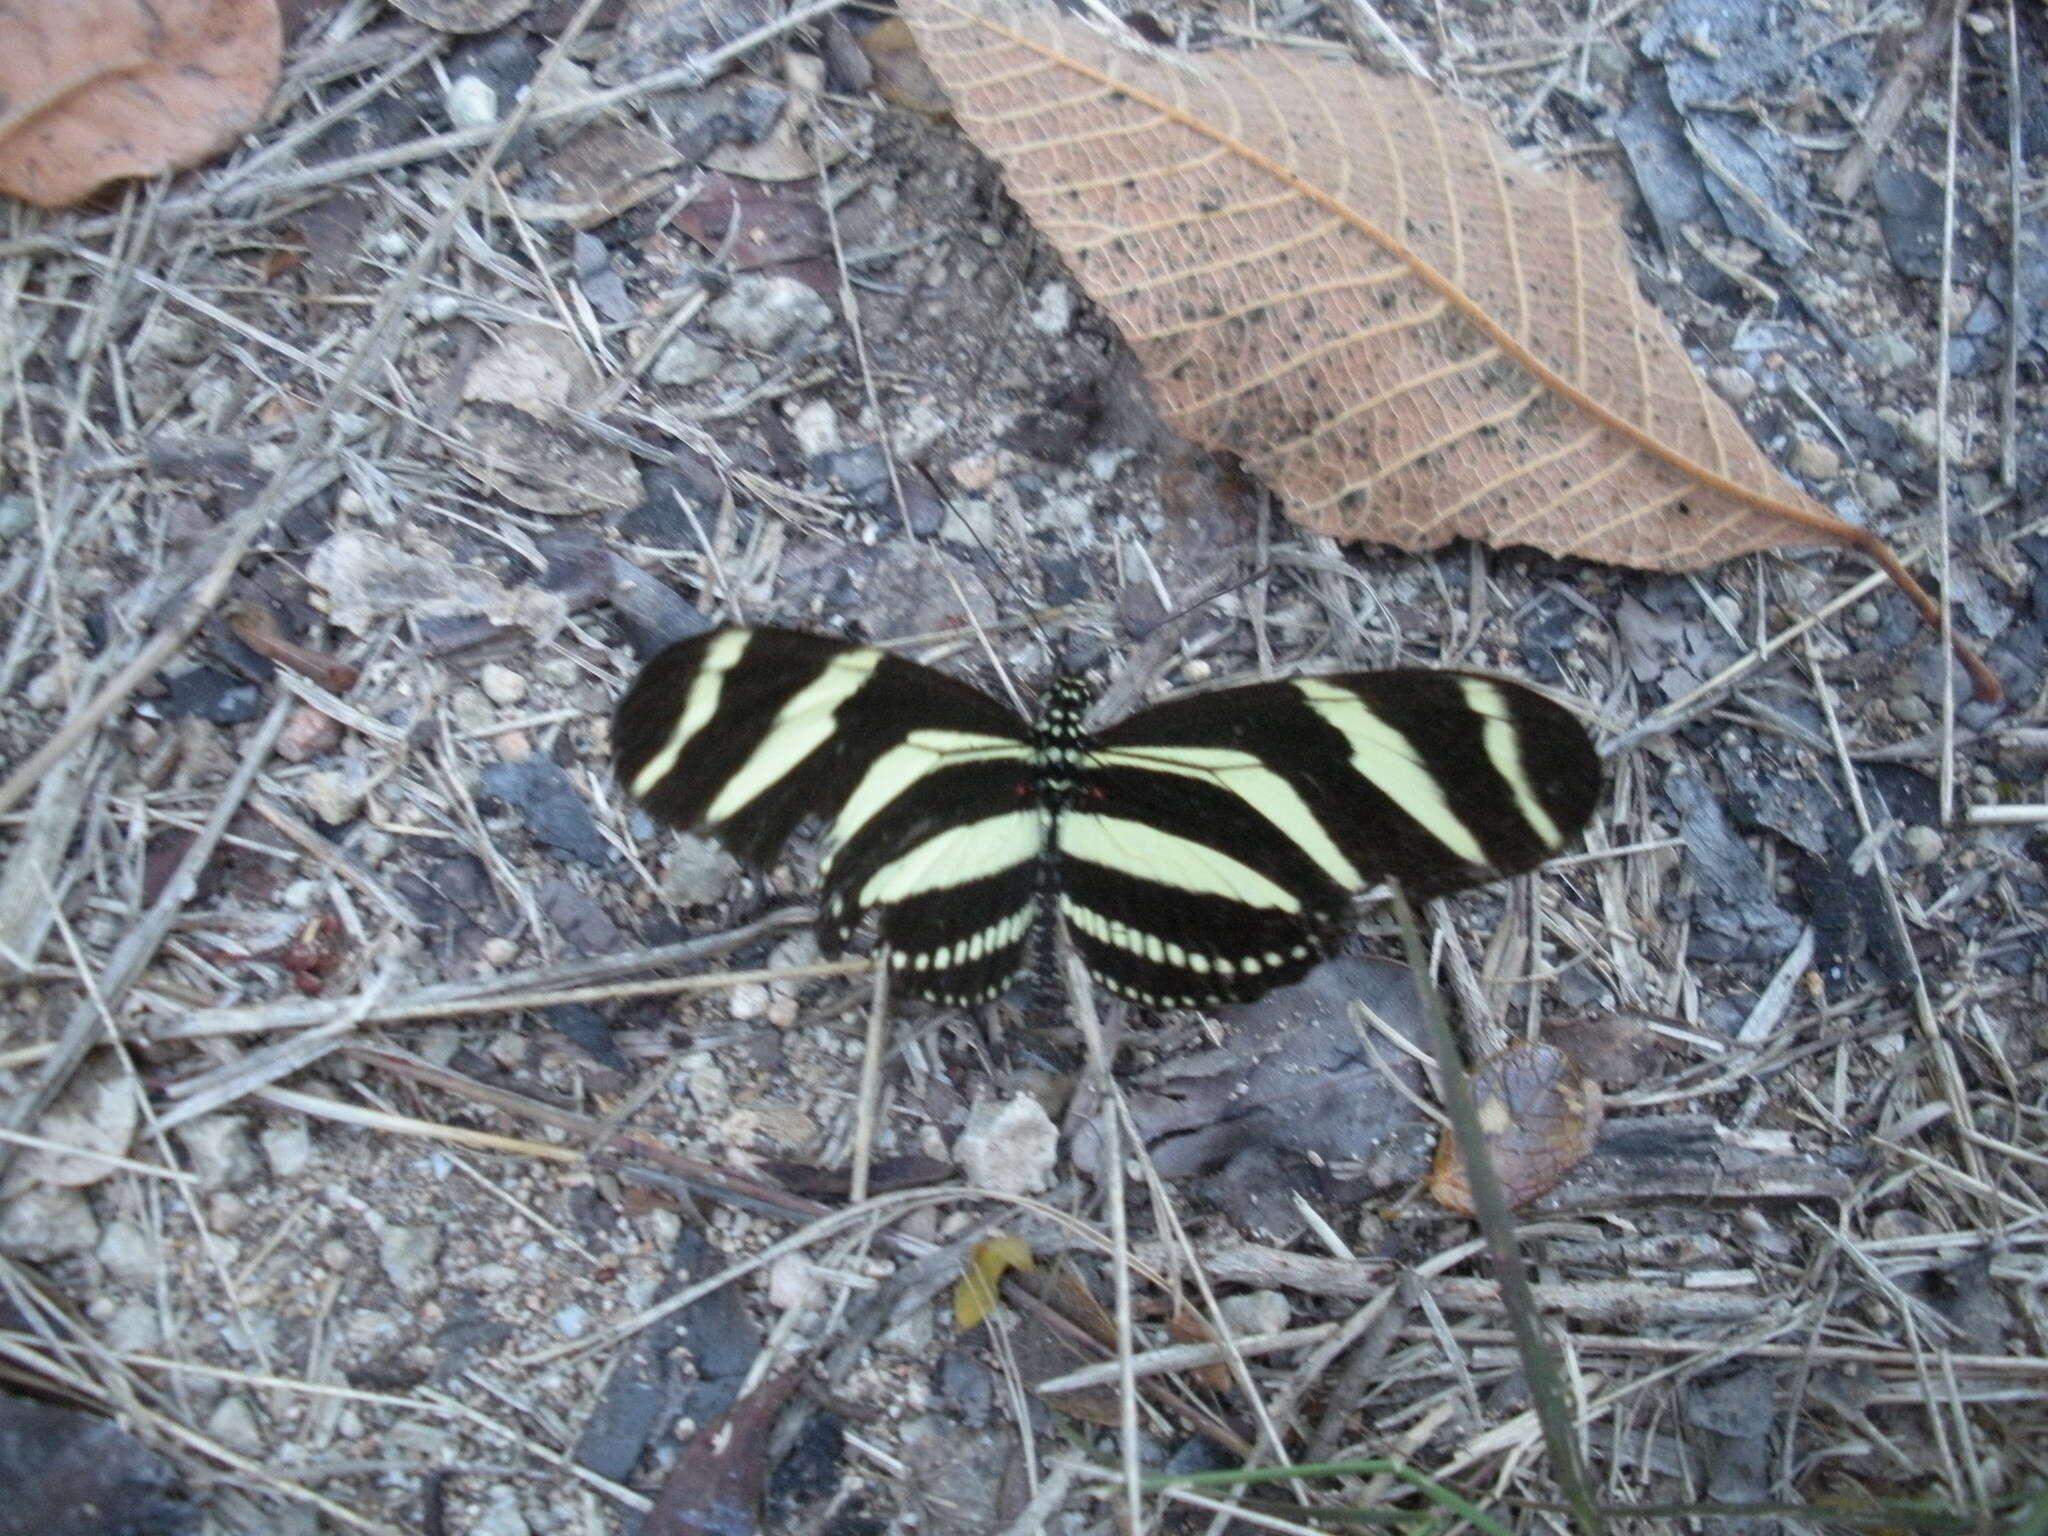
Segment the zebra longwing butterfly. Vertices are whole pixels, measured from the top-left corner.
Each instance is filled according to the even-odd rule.
[[[1064,673],[1049,686],[1035,727],[971,684],[880,650],[785,628],[722,628],[673,644],[649,661],[619,707],[614,733],[618,776],[659,821],[715,834],[739,859],[766,866],[805,817],[822,820],[820,939],[835,954],[875,912],[895,991],[961,1006],[994,998],[1025,968],[1033,929],[1056,904],[1091,974],[1114,995],[1157,1008],[1248,1000],[1306,973],[1342,936],[1354,895],[1386,877],[1428,896],[1531,869],[1561,849],[1585,825],[1599,790],[1599,763],[1586,733],[1566,710],[1521,684],[1474,673],[1402,669],[1255,683],[1170,699],[1093,734],[1083,729],[1087,685]]]

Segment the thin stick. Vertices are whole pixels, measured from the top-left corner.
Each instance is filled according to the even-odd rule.
[[[2020,193],[2023,156],[2022,82],[2018,62],[2017,0],[2006,0],[2008,65],[2006,102],[2008,118],[2008,246],[2007,341],[2001,377],[2000,426],[2001,439],[2000,482],[2009,489],[2017,487],[2017,373],[2027,302],[2020,283],[2022,214]]]
[[[1943,201],[1943,244],[1940,280],[1937,292],[1938,315],[1936,425],[1936,486],[1937,494],[1939,617],[1941,637],[1945,650],[1952,641],[1950,462],[1948,448],[1950,381],[1949,353],[1951,332],[1949,305],[1953,281],[1958,122],[1960,94],[1960,9],[1950,21],[1947,136]],[[1955,694],[1953,668],[1944,665],[1941,704],[1941,747],[1938,779],[1940,822],[1945,826],[1953,823],[1955,792]],[[2016,100],[2009,107],[2017,112]]]
[[[867,1199],[880,1092],[881,1066],[888,1040],[887,1027],[890,967],[886,953],[874,968],[874,978],[856,1101],[856,1121],[849,1186],[849,1204],[858,1205]]]
[[[1512,1214],[1487,1150],[1485,1133],[1459,1043],[1431,979],[1419,919],[1404,890],[1396,882],[1392,894],[1406,958],[1429,1025],[1443,1103],[1458,1143],[1479,1226],[1486,1243],[1528,1385],[1532,1406],[1549,1453],[1552,1473],[1586,1536],[1601,1536],[1607,1529],[1585,1478],[1556,1361],[1542,1332],[1536,1303],[1520,1261]]]
[[[806,920],[803,911],[786,910],[723,933],[669,945],[559,963],[480,978],[430,984],[378,1002],[360,1017],[364,1023],[459,1017],[485,1012],[516,1011],[568,1001],[601,1001],[621,995],[603,984],[639,971],[704,961]],[[356,1005],[356,996],[314,999],[295,998],[267,1004],[218,1008],[194,1013],[150,1031],[151,1039],[168,1040],[242,1034],[317,1026],[348,1014]],[[820,962],[821,966],[723,973],[714,978],[686,978],[694,986],[817,975],[857,974],[867,962]]]
[[[1103,1190],[1110,1228],[1119,1397],[1119,1437],[1125,1497],[1125,1527],[1133,1534],[1145,1531],[1134,1349],[1135,1322],[1132,1304],[1129,1235],[1124,1186],[1124,1161],[1119,1096],[1098,1015],[1094,1009],[1091,978],[1067,936],[1064,921],[1055,921],[1056,940],[1076,1020],[1088,1044],[1089,1070],[1099,1084],[1102,1108],[1098,1117]]]

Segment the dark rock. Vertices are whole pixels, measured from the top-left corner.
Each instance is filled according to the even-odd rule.
[[[521,760],[491,764],[481,773],[481,784],[487,793],[516,810],[537,842],[596,867],[608,867],[616,857],[610,845],[604,840],[583,798],[565,772],[549,758],[537,754]]]
[[[869,510],[880,510],[889,506],[892,499],[887,460],[879,444],[869,443],[822,453],[813,460],[811,468],[819,478],[840,488],[858,505]]]
[[[631,1064],[617,1046],[606,1018],[598,1009],[587,1004],[560,1004],[542,1011],[549,1024],[601,1065],[619,1072],[629,1071]]]
[[[802,1510],[833,1495],[842,1477],[844,1457],[844,1427],[837,1414],[819,1409],[804,1424],[788,1452],[771,1470],[763,1498],[771,1529],[792,1529],[794,1519]]]
[[[1878,206],[1880,230],[1893,265],[1906,276],[1938,281],[1942,272],[1944,235],[1944,201],[1941,187],[1924,173],[1887,159],[1880,161],[1871,178],[1870,188]],[[1957,241],[1954,261],[1958,276],[1980,271],[1988,253],[1981,222],[1959,196],[1956,207]]]
[[[1419,1090],[1420,1073],[1412,1057],[1338,1025],[1361,999],[1393,1029],[1422,1046],[1424,1023],[1407,969],[1387,962],[1342,958],[1318,966],[1306,979],[1250,1003],[1218,1010],[1229,1026],[1228,1044],[1219,1050],[1178,1058],[1132,1097],[1133,1114],[1161,1173],[1170,1178],[1202,1177],[1200,1191],[1242,1228],[1284,1240],[1300,1230],[1295,1191],[1319,1203],[1353,1201],[1421,1172],[1431,1128],[1389,1078]],[[1085,1137],[1075,1150],[1084,1167],[1095,1149]]]
[[[643,464],[641,477],[646,500],[620,518],[619,531],[635,541],[665,549],[697,550],[710,517],[714,517],[724,495],[724,483],[715,466],[707,459],[686,450],[672,449],[669,464]]]
[[[538,893],[539,906],[573,953],[580,957],[615,953],[626,947],[627,939],[593,897],[568,880],[557,877],[542,881]]]
[[[1800,928],[1776,901],[1755,852],[1734,832],[1718,801],[1696,774],[1675,771],[1666,776],[1665,790],[1679,816],[1685,866],[1695,880],[1693,952],[1708,960],[1775,960],[1798,939]]]
[[[711,621],[679,594],[658,579],[635,566],[622,555],[612,555],[612,604],[638,656],[646,658],[677,641],[704,632],[712,627]]]
[[[995,1379],[987,1367],[966,1348],[954,1347],[941,1356],[937,1371],[937,1390],[956,1415],[971,1426],[982,1427],[989,1422],[995,1404]]]
[[[199,1512],[177,1492],[177,1474],[172,1465],[107,1418],[30,1398],[0,1393],[0,1490],[0,1536],[183,1536],[199,1527]]]
[[[255,685],[213,666],[200,666],[168,679],[166,695],[153,702],[163,718],[197,717],[218,725],[240,724],[255,718],[260,709],[261,693]]]

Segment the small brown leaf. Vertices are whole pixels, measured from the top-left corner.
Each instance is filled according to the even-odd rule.
[[[1572,1057],[1554,1045],[1520,1042],[1487,1059],[1474,1071],[1472,1084],[1489,1155],[1510,1206],[1521,1206],[1547,1192],[1592,1149],[1603,1117],[1603,1103],[1598,1083],[1584,1077]],[[1468,1216],[1474,1212],[1465,1160],[1448,1126],[1439,1141],[1429,1192],[1444,1206]]]
[[[639,1526],[639,1536],[747,1536],[760,1529],[760,1502],[767,1478],[772,1431],[781,1412],[801,1378],[801,1367],[792,1367],[770,1377],[694,1433],[678,1455],[655,1502]]]
[[[737,179],[714,172],[706,174],[693,199],[675,214],[673,224],[736,268],[753,269],[816,256],[830,249],[829,232],[815,181],[770,184]]]
[[[0,191],[50,209],[75,203],[109,181],[195,166],[229,147],[255,123],[278,78],[282,28],[274,0],[0,0]]]
[[[235,603],[227,613],[228,626],[238,640],[254,652],[305,677],[336,694],[346,694],[359,679],[358,669],[344,660],[297,644],[286,637],[271,609],[258,602]]]
[[[944,89],[922,57],[908,25],[899,17],[891,17],[870,28],[860,39],[860,47],[871,65],[873,76],[872,89],[885,103],[937,119],[949,117],[953,109]]]
[[[683,159],[667,141],[649,131],[629,124],[599,123],[584,129],[543,163],[541,169],[552,182],[549,193],[556,210],[571,227],[586,230],[626,212],[673,187],[673,177],[667,173]]]
[[[1600,190],[1579,174],[1533,168],[1499,141],[1486,117],[1407,75],[1389,78],[1278,47],[1246,47],[1164,60],[1132,53],[1038,0],[902,0],[901,8],[970,137],[1001,165],[1011,192],[1130,341],[1170,425],[1193,442],[1233,453],[1279,493],[1291,518],[1324,534],[1425,550],[1462,537],[1654,569],[1683,569],[1782,545],[1833,543],[1877,562],[1931,621],[1934,603],[1878,536],[1837,519],[1781,477],[1694,368],[1667,321],[1642,297],[1618,218]],[[2000,693],[1979,657],[1958,645],[1984,699]]]

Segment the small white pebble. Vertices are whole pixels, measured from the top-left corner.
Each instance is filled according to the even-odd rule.
[[[1822,481],[1834,479],[1841,471],[1840,455],[1831,447],[1815,440],[1803,439],[1794,445],[1790,455],[1790,465],[1795,473],[1809,480]]]
[[[587,1330],[590,1319],[588,1311],[580,1305],[572,1303],[558,1310],[554,1315],[554,1322],[559,1332],[566,1338],[578,1338]]]
[[[770,1305],[781,1311],[810,1309],[823,1299],[824,1288],[816,1267],[808,1257],[800,1253],[790,1253],[775,1261],[768,1270],[767,1294]]]
[[[486,80],[474,75],[464,75],[451,82],[445,96],[445,109],[451,125],[459,130],[477,128],[493,124],[498,120],[499,108],[497,92]]]
[[[1754,396],[1757,386],[1755,378],[1745,369],[1734,366],[1722,366],[1713,369],[1710,377],[1716,391],[1732,405],[1739,407],[1747,402]]]
[[[749,1021],[762,1017],[767,1011],[771,998],[769,990],[765,984],[757,982],[743,982],[735,985],[732,989],[728,1005],[729,1016],[737,1021]]]
[[[1926,866],[1934,863],[1941,857],[1944,841],[1941,833],[1935,828],[1916,825],[1907,828],[1902,835],[1903,846],[1911,862],[1917,866]]]
[[[501,706],[517,705],[527,696],[528,680],[519,673],[499,663],[493,662],[481,667],[478,680],[480,688],[488,699]]]
[[[1073,315],[1073,293],[1064,282],[1054,281],[1047,284],[1039,293],[1030,316],[1030,322],[1035,329],[1047,336],[1056,338],[1065,336],[1070,328]]]
[[[518,955],[518,946],[513,940],[503,937],[495,937],[485,940],[479,949],[480,958],[494,967],[502,967],[511,963]]]
[[[842,444],[841,428],[837,413],[830,401],[821,398],[807,401],[790,414],[788,423],[799,452],[807,459],[837,450]]]

